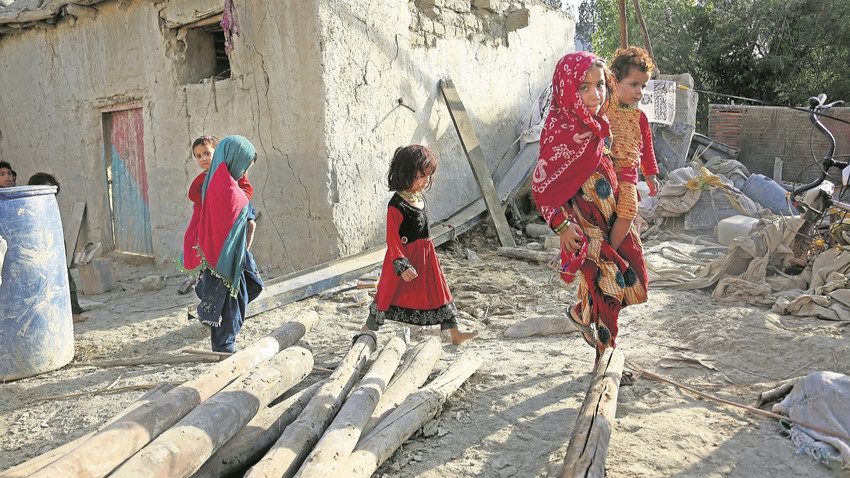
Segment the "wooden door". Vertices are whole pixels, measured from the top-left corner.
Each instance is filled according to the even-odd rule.
[[[144,132],[142,110],[140,106],[125,109],[103,112],[104,158],[110,207],[112,233],[115,251],[151,256],[153,252],[150,225],[150,216],[144,148]]]

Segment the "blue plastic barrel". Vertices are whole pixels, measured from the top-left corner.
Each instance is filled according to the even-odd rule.
[[[757,203],[773,212],[775,214],[788,216],[798,214],[797,210],[789,202],[786,198],[787,191],[778,183],[772,179],[760,174],[753,174],[744,182],[740,189],[748,197]]]
[[[63,233],[58,206],[55,197],[57,188],[52,186],[25,186],[21,187],[0,188],[0,235],[8,243],[0,275],[0,364],[0,382],[33,376],[60,368],[72,360],[74,353],[73,327]]]

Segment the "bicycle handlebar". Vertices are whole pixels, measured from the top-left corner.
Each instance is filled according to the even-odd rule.
[[[829,140],[830,144],[826,155],[823,160],[820,177],[816,180],[804,186],[794,189],[791,193],[792,200],[797,196],[819,185],[825,180],[828,171],[832,166],[847,167],[847,163],[836,161],[833,158],[836,144],[835,139],[831,132],[824,126],[819,117],[820,113],[834,106],[842,103],[842,101],[836,101],[827,105],[823,105],[826,101],[826,95],[822,93],[816,97],[810,97],[808,101],[810,109],[809,117],[814,126]]]

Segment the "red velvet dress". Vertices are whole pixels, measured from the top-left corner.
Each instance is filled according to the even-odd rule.
[[[432,241],[429,235],[427,204],[420,209],[413,206],[395,193],[388,204],[386,237],[387,247],[380,279],[374,301],[371,305],[367,326],[372,330],[376,330],[388,319],[420,326],[440,324],[442,330],[456,328],[458,312],[453,302]],[[411,266],[419,276],[407,283],[399,276]]]

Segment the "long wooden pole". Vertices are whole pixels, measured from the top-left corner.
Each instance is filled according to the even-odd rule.
[[[275,398],[308,376],[313,367],[313,354],[303,347],[294,346],[286,349],[254,369],[250,370],[209,399],[199,405],[182,419],[114,471],[110,476],[116,478],[134,478],[143,476],[149,478],[185,478],[197,471],[214,452],[231,438],[263,408]]]
[[[645,49],[649,54],[651,58],[655,61],[655,59],[650,40],[646,26],[642,16],[642,12],[639,4],[639,0],[633,0],[633,7],[634,5],[636,19],[640,28],[643,39]]]
[[[770,412],[734,402],[710,395],[674,381],[649,372],[638,369],[629,364],[629,367],[636,372],[647,377],[661,382],[670,384],[709,400],[735,407],[741,408],[751,413],[778,420],[782,420],[800,425],[843,440],[850,442],[850,436],[806,422],[790,418],[790,417]]]
[[[100,361],[74,362],[68,365],[70,367],[76,367],[89,366],[103,368],[126,366],[151,365],[177,364],[184,363],[209,362],[219,362],[225,359],[220,356],[203,354],[205,355],[181,355],[154,357],[146,357],[127,359]]]
[[[192,478],[219,478],[225,476],[242,476],[246,470],[264,456],[280,436],[287,426],[297,418],[318,390],[326,382],[322,380],[298,392],[277,404],[266,408],[260,412],[231,439],[207,460]]]
[[[415,346],[406,353],[404,360],[384,392],[370,419],[363,428],[361,435],[365,436],[382,420],[414,391],[424,384],[442,353],[439,337],[432,337]]]
[[[361,439],[338,476],[367,478],[409,438],[413,433],[438,414],[447,398],[459,388],[483,363],[483,358],[473,352],[467,352],[427,386],[412,394],[372,431]]]
[[[0,473],[0,478],[22,478],[30,475],[36,471],[71,451],[96,433],[96,430],[63,445],[35,457],[12,468],[6,470]],[[165,382],[159,384],[145,393],[141,398],[134,402],[120,413],[104,424],[105,426],[110,424],[143,405],[149,403],[174,388],[170,383]]]
[[[618,0],[619,12],[620,39],[620,48],[628,48],[628,35],[627,24],[626,9],[625,0]]]
[[[294,344],[318,322],[318,314],[311,310],[300,314],[267,336],[222,362],[216,363],[209,371],[178,387],[149,404],[131,412],[124,417],[103,429],[65,456],[35,473],[34,478],[75,477],[80,478],[104,477],[127,459],[205,400],[220,390],[247,370],[273,356],[283,349]]]
[[[605,465],[610,437],[615,421],[616,409],[620,380],[622,375],[624,360],[623,354],[617,349],[608,347],[600,358],[594,370],[592,379],[573,431],[567,450],[562,471],[559,477],[564,478],[575,478],[579,477],[594,478],[605,478]]]
[[[359,372],[376,346],[376,339],[373,332],[361,333],[344,358],[297,419],[289,425],[267,454],[245,474],[245,478],[269,478],[292,477],[341,407],[349,392],[359,377]]]
[[[307,458],[295,478],[323,478],[337,476],[338,467],[344,463],[355,447],[365,424],[379,401],[383,392],[400,362],[407,345],[402,337],[394,337],[387,343],[367,374],[362,378],[357,388],[346,401],[333,421]]]

